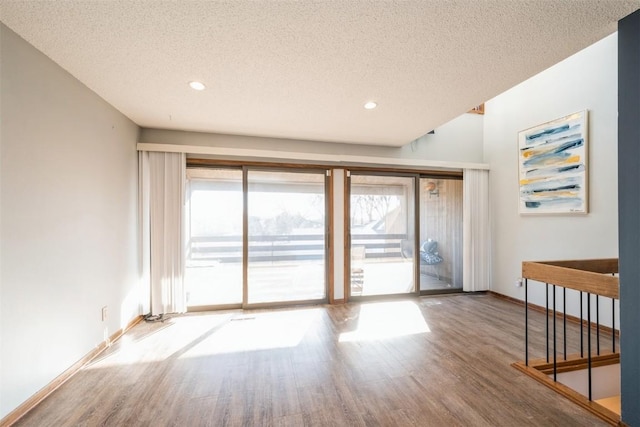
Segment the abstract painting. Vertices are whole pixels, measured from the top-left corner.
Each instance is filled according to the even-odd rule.
[[[520,132],[518,136],[519,160],[519,213],[526,214],[587,213],[587,155],[588,151],[587,140],[587,109],[553,121],[542,124]]]

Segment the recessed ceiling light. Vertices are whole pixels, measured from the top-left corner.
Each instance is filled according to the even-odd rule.
[[[201,91],[205,89],[206,87],[203,83],[196,81],[191,81],[189,84],[190,87],[195,90]]]
[[[370,101],[364,104],[364,108],[370,110],[375,109],[377,107],[377,103],[372,101]]]

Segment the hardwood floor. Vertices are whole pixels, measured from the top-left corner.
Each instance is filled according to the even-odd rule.
[[[332,306],[299,307],[294,309],[215,312],[174,317],[162,323],[139,324],[99,358],[76,375],[15,425],[25,426],[411,426],[598,426],[607,424],[510,366],[512,362],[523,359],[524,316],[522,307],[490,295],[459,295]],[[530,345],[543,355],[544,334],[536,334]],[[536,329],[544,330],[544,314],[529,312]]]

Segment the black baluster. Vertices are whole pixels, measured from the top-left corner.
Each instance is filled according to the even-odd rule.
[[[583,310],[583,306],[584,300],[582,291],[580,291],[580,350],[581,358],[584,357],[584,333],[583,328],[584,330]]]
[[[549,287],[548,283],[545,283],[546,307],[546,361],[548,364],[550,360],[549,349],[549,294]]]
[[[616,327],[615,320],[615,299],[612,299],[612,352],[615,353],[616,351],[616,330],[615,325]]]
[[[591,294],[587,293],[587,312],[588,321],[587,325],[588,325],[587,329],[588,337],[588,396],[590,402],[592,399],[592,389],[591,385],[592,381],[591,362],[592,362],[591,357]]]
[[[528,279],[524,277],[525,304],[525,365],[528,366],[528,360],[529,362],[528,353]]]
[[[552,300],[553,302],[553,371],[554,381],[557,381],[557,366],[556,335],[556,285],[553,285],[552,290],[553,288],[553,296]]]
[[[567,332],[566,325],[566,288],[563,287],[563,354],[564,360],[567,360],[567,340],[566,336]]]
[[[596,337],[597,355],[600,355],[600,334],[599,313],[599,295],[596,295]]]

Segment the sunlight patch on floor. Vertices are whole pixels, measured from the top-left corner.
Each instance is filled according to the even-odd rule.
[[[354,331],[347,332],[340,334],[339,342],[371,341],[431,332],[418,306],[414,302],[408,301],[395,301],[393,302],[385,302],[365,304],[361,306],[358,320],[357,327]]]
[[[137,363],[150,363],[163,361],[179,353],[196,341],[202,336],[228,322],[232,315],[228,313],[221,314],[206,314],[170,316],[163,322],[145,323],[138,325],[132,330],[122,336],[116,343],[88,365],[85,369],[97,369]]]
[[[310,326],[320,314],[320,309],[283,311],[264,313],[247,313],[236,316],[216,331],[180,356],[181,358],[188,357],[197,357],[218,354],[295,347],[303,340]]]

